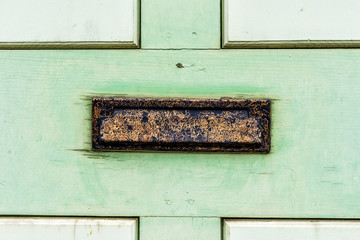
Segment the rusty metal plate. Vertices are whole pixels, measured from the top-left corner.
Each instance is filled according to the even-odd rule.
[[[214,151],[237,152],[270,152],[270,100],[246,99],[164,99],[146,98],[93,98],[92,135],[92,143],[93,149],[104,150],[152,150],[175,151]]]

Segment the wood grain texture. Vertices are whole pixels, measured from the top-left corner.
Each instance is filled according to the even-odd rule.
[[[208,216],[233,217],[360,218],[360,164],[359,160],[360,108],[360,50],[334,50],[233,50],[175,51],[117,50],[99,51],[92,50],[54,51],[0,51],[0,127],[2,131],[0,138],[0,214],[86,215],[113,216]],[[270,154],[233,154],[114,152],[91,152],[91,96],[127,95],[131,97],[272,98],[272,149]],[[183,68],[176,67],[176,63],[182,63]]]
[[[220,218],[180,217],[142,217],[140,220],[141,223],[140,228],[140,240],[187,240],[191,239],[202,240],[221,240],[221,222]]]
[[[157,0],[151,1],[141,0],[141,47],[147,49],[179,49],[186,48],[199,49],[220,48],[220,0],[199,0],[195,1],[189,0]]]

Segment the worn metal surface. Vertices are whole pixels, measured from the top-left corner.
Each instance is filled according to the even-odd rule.
[[[93,98],[93,149],[136,150],[163,150],[186,151],[220,151],[255,152],[270,152],[270,100],[238,99],[166,99],[138,98]]]
[[[114,116],[102,120],[100,128],[100,140],[108,142],[139,142],[148,143],[152,142],[171,143],[193,142],[200,143],[234,143],[257,144],[261,142],[260,119],[246,118],[247,111],[197,110],[145,109],[121,109],[114,112]]]

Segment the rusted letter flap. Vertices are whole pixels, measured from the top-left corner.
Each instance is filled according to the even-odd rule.
[[[114,112],[114,116],[105,118],[101,121],[100,132],[100,140],[107,142],[124,142],[153,143],[157,142],[162,143],[230,143],[257,144],[261,144],[261,134],[260,119],[251,118],[247,118],[247,112],[242,110],[180,110],[158,109],[119,109]]]

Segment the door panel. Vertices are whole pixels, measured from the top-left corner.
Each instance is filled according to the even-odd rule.
[[[360,238],[360,221],[346,221],[322,220],[324,221],[316,220],[224,220],[224,240],[301,240],[305,239],[310,240],[356,240]]]
[[[0,234],[2,239],[13,240],[35,239],[40,240],[83,240],[87,239],[98,240],[137,240],[137,219],[97,218],[69,218],[31,217],[4,217],[0,219]]]
[[[360,10],[360,3],[355,0],[335,0],[330,2],[325,0],[314,1],[308,0],[289,1],[285,0],[223,0],[223,46],[227,48],[239,47],[240,48],[293,48],[360,47],[360,29],[357,24],[360,20],[358,13]]]
[[[91,1],[83,0],[55,0],[51,1],[41,0],[13,0],[11,1],[0,1],[0,49],[49,48],[133,48],[139,47],[139,23],[140,13],[139,0],[95,0]]]
[[[2,198],[0,208],[1,214],[11,214],[133,216],[201,216],[232,217],[359,218],[360,208],[359,198],[360,164],[358,160],[360,123],[356,120],[360,115],[359,103],[360,81],[360,50],[230,50],[136,51],[130,50],[90,51],[2,51],[0,55],[0,78],[2,86],[0,90],[0,109],[7,114],[0,114],[2,132],[0,159],[1,190],[6,198]],[[91,96],[117,96],[116,95],[156,97],[192,97],[215,98],[225,97],[272,98],[272,147],[270,154],[233,154],[215,153],[97,152],[91,151]],[[180,62],[185,68],[175,66]]]

